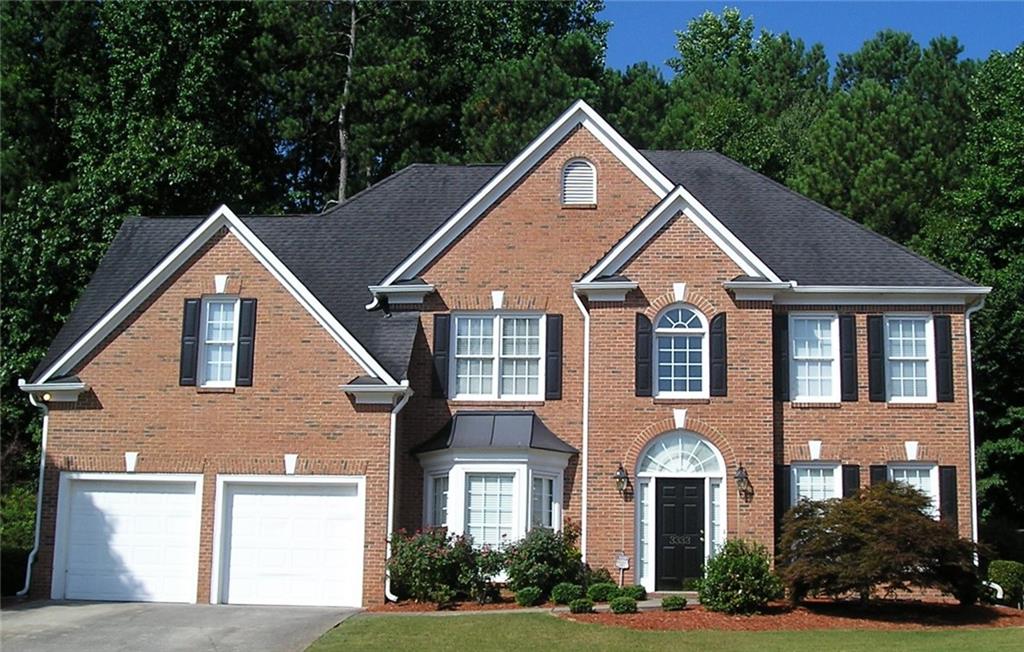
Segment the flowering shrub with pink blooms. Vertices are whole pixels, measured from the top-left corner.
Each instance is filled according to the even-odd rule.
[[[576,543],[581,529],[575,523],[567,522],[562,531],[558,532],[542,528],[531,529],[524,538],[506,547],[504,554],[509,587],[516,592],[525,587],[538,587],[544,597],[549,596],[551,591],[557,584],[565,582],[582,583],[584,569]]]
[[[486,548],[475,549],[469,537],[450,535],[443,527],[410,534],[402,530],[391,536],[391,555],[387,569],[392,581],[392,590],[401,598],[408,598],[420,602],[433,602],[442,607],[457,599],[473,599],[482,603],[494,598],[498,594],[492,578],[501,572],[503,561],[501,552]]]

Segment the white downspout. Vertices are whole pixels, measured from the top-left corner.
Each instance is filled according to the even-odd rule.
[[[29,555],[26,566],[25,581],[23,589],[17,592],[16,596],[23,597],[28,594],[30,586],[32,569],[38,553],[40,540],[41,518],[41,510],[44,487],[48,423],[48,406],[37,402],[32,394],[29,394],[30,403],[42,411],[43,421],[41,443],[38,486],[34,530],[34,543]]]
[[[585,562],[587,558],[588,487],[589,431],[589,406],[590,402],[589,391],[590,341],[590,315],[577,293],[573,292],[574,301],[583,316],[584,324],[583,396],[582,415],[582,443],[581,462],[582,470],[581,493],[581,531],[580,548],[582,560]]]
[[[986,296],[982,296],[978,302],[965,311],[965,338],[967,373],[968,406],[969,414],[970,454],[971,516],[972,540],[978,542],[978,513],[976,470],[976,450],[975,419],[973,387],[973,372],[971,334],[971,316],[985,305]]]
[[[391,558],[391,537],[394,530],[395,478],[395,471],[397,440],[397,421],[398,415],[403,409],[414,392],[410,389],[408,380],[403,380],[401,384],[406,388],[400,400],[392,410],[390,418],[388,492],[386,547],[385,565]],[[385,568],[386,575],[385,590],[385,596],[387,600],[394,601],[398,600],[397,596],[391,591],[391,579]]]

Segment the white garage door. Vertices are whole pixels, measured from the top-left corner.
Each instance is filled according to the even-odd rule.
[[[362,602],[364,501],[358,483],[346,484],[227,484],[224,510],[224,564],[222,568],[222,601],[238,604],[361,606]]]
[[[61,499],[70,501],[65,517],[63,598],[72,599],[189,602],[195,601],[199,523],[199,507],[194,482],[158,482],[74,480],[67,484],[67,495]]]

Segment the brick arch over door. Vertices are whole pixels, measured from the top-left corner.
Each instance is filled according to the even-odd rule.
[[[674,292],[667,292],[651,300],[648,307],[643,312],[653,322],[662,310],[671,305],[679,303],[684,303],[692,305],[698,308],[704,315],[709,320],[719,312],[715,304],[703,295],[688,289],[682,301],[677,300]]]
[[[633,471],[637,469],[640,455],[652,441],[665,434],[680,430],[692,432],[701,436],[718,449],[724,460],[726,467],[723,471],[723,476],[728,476],[728,468],[734,465],[736,458],[731,444],[721,433],[699,418],[688,417],[683,428],[677,427],[674,418],[669,417],[649,424],[635,436],[627,450],[627,458]]]

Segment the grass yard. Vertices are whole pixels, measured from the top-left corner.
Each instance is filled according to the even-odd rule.
[[[1002,628],[914,631],[828,630],[784,632],[693,631],[688,632],[640,631],[624,628],[570,622],[547,614],[517,614],[446,616],[417,615],[357,616],[328,632],[310,647],[308,652],[330,652],[356,649],[437,651],[454,652],[469,650],[476,652],[515,650],[538,652],[549,650],[670,650],[674,652],[728,650],[762,652],[778,651],[795,652],[802,650],[838,652],[846,650],[892,650],[909,651],[1024,650],[1024,628]]]

